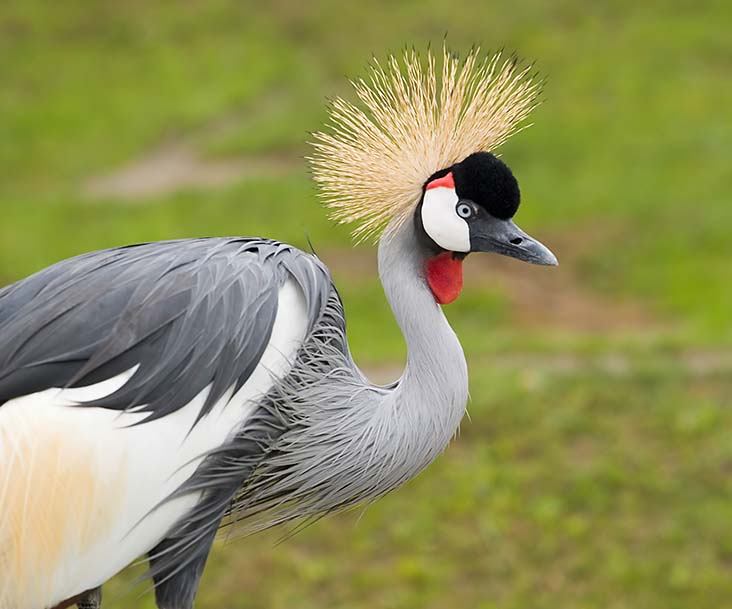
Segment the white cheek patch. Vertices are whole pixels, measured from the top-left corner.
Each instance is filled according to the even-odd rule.
[[[464,219],[457,215],[456,206],[459,200],[454,188],[444,187],[426,189],[421,210],[422,224],[428,235],[443,249],[456,252],[470,252],[470,246],[469,225]]]

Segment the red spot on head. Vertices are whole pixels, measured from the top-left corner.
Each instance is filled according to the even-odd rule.
[[[455,257],[452,252],[444,252],[427,260],[426,265],[426,279],[437,303],[442,304],[448,304],[454,301],[459,295],[461,291],[463,283],[462,268],[462,259]]]
[[[431,181],[426,185],[425,190],[429,190],[434,188],[445,187],[454,189],[455,185],[452,173],[451,171],[444,176]]]

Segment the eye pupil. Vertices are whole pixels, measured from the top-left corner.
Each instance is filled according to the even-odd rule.
[[[470,205],[463,203],[459,203],[456,208],[457,214],[461,217],[466,219],[473,215],[473,211]]]

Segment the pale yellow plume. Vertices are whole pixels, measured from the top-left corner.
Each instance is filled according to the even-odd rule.
[[[481,56],[480,49],[472,50],[463,62],[444,49],[439,80],[435,55],[429,50],[425,63],[415,51],[406,51],[401,62],[391,55],[385,64],[373,63],[367,80],[361,79],[352,82],[362,107],[339,98],[333,101],[330,110],[330,132],[314,133],[314,152],[309,160],[322,197],[333,218],[341,223],[358,222],[353,234],[359,240],[375,235],[395,217],[398,224],[409,218],[419,200],[424,182],[435,172],[459,162],[474,152],[494,150],[520,128],[521,123],[536,106],[541,85],[530,77],[530,66],[520,66],[514,58],[502,59],[501,53],[486,57]]]

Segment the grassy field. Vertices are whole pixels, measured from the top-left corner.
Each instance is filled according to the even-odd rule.
[[[405,349],[377,283],[372,246],[351,247],[347,228],[332,226],[319,206],[303,160],[309,132],[322,126],[325,97],[349,93],[345,77],[360,75],[371,55],[446,41],[455,50],[504,47],[532,60],[549,80],[533,126],[501,149],[522,184],[523,201],[517,222],[556,251],[559,269],[539,269],[489,256],[468,260],[465,294],[447,310],[470,361],[472,403],[460,437],[436,464],[411,484],[364,511],[325,520],[278,545],[282,530],[218,545],[209,564],[197,605],[202,609],[258,608],[441,609],[709,608],[732,607],[732,176],[730,172],[732,85],[732,5],[726,2],[466,2],[341,3],[337,2],[84,2],[6,2],[0,10],[0,283],[14,280],[65,256],[122,243],[198,235],[261,234],[307,247],[306,233],[333,270],[346,304],[351,344],[358,360],[380,380],[398,375]],[[131,586],[134,568],[108,585],[106,608],[153,607],[151,595]]]

